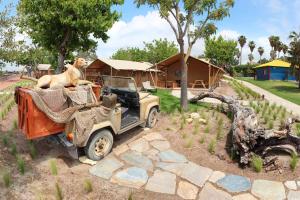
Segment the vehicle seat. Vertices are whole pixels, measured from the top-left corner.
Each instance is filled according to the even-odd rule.
[[[123,119],[128,113],[129,109],[130,108],[123,107],[121,107],[121,115]]]

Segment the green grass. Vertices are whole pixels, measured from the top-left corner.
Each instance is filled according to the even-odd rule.
[[[29,142],[29,152],[32,159],[35,159],[37,157],[37,153],[38,154],[33,142]]]
[[[9,172],[6,172],[4,173],[2,179],[3,177],[3,182],[5,186],[5,187],[9,187],[11,185],[12,181],[11,180],[11,176]]]
[[[298,155],[294,153],[293,153],[291,157],[290,163],[290,167],[293,172],[294,172],[297,166],[297,164],[299,160]]]
[[[17,158],[17,163],[18,169],[22,176],[23,174],[24,176],[25,170],[25,161],[20,157]]]
[[[211,140],[208,146],[208,150],[210,154],[215,154],[216,144],[216,140],[212,139],[214,140]]]
[[[63,196],[62,191],[58,183],[56,181],[55,188],[55,195],[57,200],[63,200]]]
[[[249,82],[270,92],[276,95],[294,103],[300,105],[300,89],[298,89],[298,85],[294,82],[286,81],[277,81],[267,80],[265,81],[255,80],[252,78],[240,77],[239,79]]]
[[[93,191],[93,189],[92,184],[90,180],[85,180],[84,185],[84,189],[86,193],[89,193]]]
[[[154,95],[158,96],[160,99],[160,108],[161,112],[171,114],[169,113],[173,113],[177,111],[181,111],[180,104],[180,99],[176,97],[171,94],[171,91],[162,89],[158,89],[158,90]],[[194,104],[189,103],[189,111],[194,112],[203,108],[207,108],[209,104],[208,103],[204,103]]]
[[[51,174],[53,175],[57,175],[58,173],[56,162],[55,160],[50,160],[50,166]]]
[[[261,157],[256,155],[254,155],[252,156],[251,165],[255,172],[259,172],[257,173],[261,172],[261,171],[263,167],[263,161]]]

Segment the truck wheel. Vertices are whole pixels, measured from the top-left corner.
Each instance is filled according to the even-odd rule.
[[[148,115],[147,122],[146,121],[146,126],[149,128],[153,128],[156,124],[158,120],[158,112],[157,107],[156,109],[155,107],[151,109]]]
[[[85,152],[88,158],[92,160],[100,160],[106,156],[111,150],[113,145],[113,137],[111,131],[107,130],[108,129],[104,129],[99,131],[94,134],[92,138],[90,138],[88,143],[85,147]]]

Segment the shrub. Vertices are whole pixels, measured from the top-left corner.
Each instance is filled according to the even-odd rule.
[[[201,144],[204,144],[205,140],[205,136],[202,136],[199,140],[200,145]]]
[[[9,187],[11,185],[12,181],[11,180],[11,176],[9,172],[6,172],[4,173],[2,179],[3,177],[3,182],[5,187]]]
[[[57,181],[55,185],[56,199],[59,200],[63,200],[63,196],[62,191]]]
[[[11,146],[10,153],[14,156],[18,155],[17,154],[17,148],[15,143],[12,143]]]
[[[58,173],[56,162],[55,160],[50,160],[50,166],[51,174],[53,175],[57,175]]]
[[[264,118],[264,122],[266,125],[269,121],[269,116],[268,115],[264,115],[263,120]]]
[[[3,135],[2,138],[2,142],[4,146],[8,146],[9,141],[9,137],[8,139],[7,135]]]
[[[199,129],[200,125],[198,120],[195,120],[194,124],[194,128],[193,133],[195,135],[199,133]]]
[[[273,129],[274,125],[274,124],[272,120],[271,119],[268,123],[268,129]]]
[[[251,161],[251,165],[255,172],[261,172],[261,171],[263,167],[263,161],[261,157],[257,155],[253,155]]]
[[[85,180],[84,185],[84,190],[88,193],[92,192],[93,189],[92,184],[90,180]]]
[[[24,175],[25,171],[25,161],[20,157],[18,157],[17,160],[17,164],[19,172],[23,175]]]
[[[192,138],[190,138],[186,141],[185,146],[185,148],[191,148],[193,144],[193,142]]]
[[[210,124],[208,122],[204,131],[205,133],[209,133],[210,131]]]
[[[297,165],[299,159],[297,154],[293,153],[291,156],[290,165],[291,170],[294,172],[297,166]]]
[[[274,112],[272,116],[274,121],[275,120],[277,119],[277,112]]]
[[[33,142],[30,142],[29,145],[29,152],[32,159],[35,159],[37,156],[37,151],[35,147]]]
[[[216,138],[217,140],[221,140],[223,137],[223,126],[219,126],[217,129],[217,133]]]
[[[300,123],[297,123],[296,126],[296,133],[299,138],[300,136]]]
[[[214,154],[215,152],[216,145],[216,141],[214,139],[212,140],[211,141],[208,146],[208,150],[210,154]]]

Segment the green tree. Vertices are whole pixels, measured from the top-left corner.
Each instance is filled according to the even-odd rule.
[[[147,59],[146,61],[151,63],[154,64],[159,62],[173,55],[178,53],[178,49],[176,44],[173,42],[168,41],[166,38],[165,39],[153,40],[153,41],[148,43],[144,43],[145,45],[145,50],[147,55]]]
[[[99,0],[93,0],[89,1],[85,0],[50,0],[20,0],[18,7],[19,23],[21,30],[27,33],[36,44],[52,52],[56,52],[58,55],[58,72],[61,71],[64,65],[64,60],[66,56],[75,50],[81,50],[85,51],[95,47],[97,43],[93,38],[99,38],[105,41],[108,39],[107,30],[112,27],[115,21],[119,19],[120,15],[117,11],[112,11],[111,7],[115,5],[122,4],[124,0],[111,0],[107,1]]]
[[[187,90],[187,65],[186,63],[190,55],[193,46],[199,38],[205,38],[216,32],[216,28],[217,29],[214,23],[217,21],[221,21],[225,17],[229,16],[229,10],[234,4],[234,0],[225,0],[221,1],[215,0],[149,0],[134,0],[138,7],[146,4],[154,8],[158,9],[161,17],[167,21],[174,33],[179,46],[180,51],[181,79],[181,96],[180,100],[181,104],[181,108],[185,111],[188,109]],[[186,55],[184,49],[186,43],[187,49]],[[184,40],[187,38],[187,41]]]
[[[129,60],[133,61],[142,62],[147,60],[147,53],[144,49],[140,49],[137,47],[130,47],[126,48],[122,48],[117,50],[111,57],[112,59],[125,60]]]
[[[290,42],[290,47],[288,52],[289,54],[288,60],[289,60],[294,68],[294,69],[298,69],[298,86],[300,90],[300,32],[298,33],[297,34],[294,30],[293,32],[291,32],[289,36]]]
[[[218,66],[224,67],[228,71],[230,71],[229,67],[238,64],[237,55],[239,51],[237,47],[237,42],[233,40],[226,40],[221,36],[217,37],[219,38],[214,37],[206,39],[205,42],[205,49],[204,53],[206,58],[209,58],[212,63]]]
[[[264,48],[262,47],[258,47],[258,52],[260,56],[260,58],[259,63],[261,60],[262,56],[264,53]]]
[[[252,53],[248,54],[249,63],[252,64],[252,63],[254,59],[254,57]]]
[[[247,41],[246,37],[242,35],[240,37],[239,35],[238,41],[240,45],[241,50],[240,51],[240,66],[242,63],[242,50]]]
[[[271,55],[272,60],[276,59],[276,54],[278,43],[280,42],[280,38],[277,36],[272,35],[271,37],[270,35],[269,39],[268,37],[271,48],[270,57]]]
[[[288,50],[288,46],[287,45],[282,43],[282,51],[284,55],[284,57],[285,57]]]

